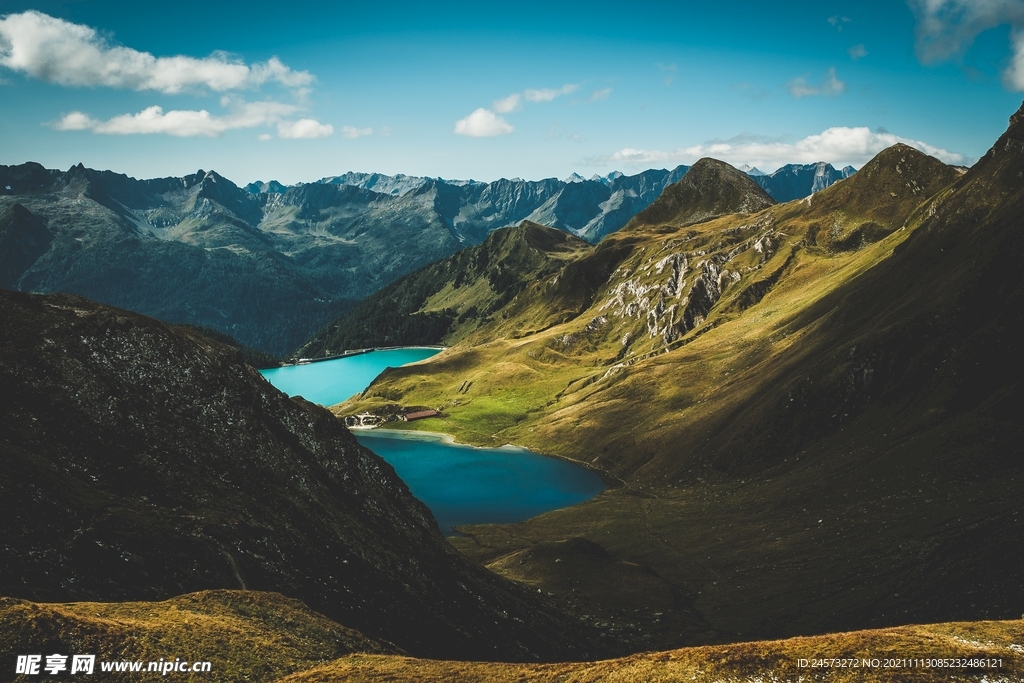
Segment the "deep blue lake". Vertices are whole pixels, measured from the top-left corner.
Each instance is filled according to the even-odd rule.
[[[416,497],[428,506],[445,535],[452,535],[454,525],[518,522],[548,511],[581,503],[599,494],[607,486],[598,475],[582,466],[517,447],[479,448],[452,443],[439,435],[380,429],[354,432],[358,441],[391,464]],[[373,352],[332,360],[260,371],[274,386],[290,395],[301,395],[308,400],[325,405],[333,405],[361,392],[385,368],[422,360],[438,353],[437,349],[409,348]]]
[[[444,534],[451,535],[453,526],[469,524],[518,522],[548,511],[582,503],[600,493],[606,486],[600,477],[588,469],[564,460],[539,455],[529,450],[512,446],[497,448],[479,448],[446,442],[439,436],[398,432],[388,435],[386,430],[355,432],[357,440],[392,465],[414,495],[429,507]]]

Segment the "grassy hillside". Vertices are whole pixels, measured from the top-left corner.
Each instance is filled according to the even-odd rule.
[[[698,596],[692,606],[712,627],[738,638],[786,636],[925,621],[1016,617],[1024,600],[1022,421],[1012,408],[1022,382],[1011,331],[1020,326],[1021,285],[1014,271],[1024,249],[1021,233],[1024,124],[1019,113],[990,153],[965,174],[901,144],[883,152],[854,176],[803,200],[695,223],[685,204],[659,214],[656,206],[559,273],[529,286],[493,322],[425,365],[388,371],[357,401],[334,408],[340,414],[384,404],[444,405],[447,419],[418,424],[478,444],[516,443],[586,463],[617,476],[624,484],[589,503],[507,527],[469,527],[457,547],[502,572],[507,558],[532,546],[582,536],[618,558],[650,567],[677,588]]]
[[[400,279],[388,287],[369,297],[322,330],[293,354],[295,358],[328,356],[345,350],[390,345],[451,344],[491,321],[495,313],[515,298],[529,283],[556,273],[568,262],[589,248],[585,242],[562,231],[525,221],[518,226],[496,230],[481,244],[429,265]]]
[[[950,623],[853,632],[786,640],[703,647],[638,654],[626,658],[587,663],[539,665],[494,664],[418,660],[399,656],[352,654],[320,667],[285,677],[287,683],[316,683],[341,680],[362,681],[404,681],[422,683],[457,680],[472,683],[519,683],[527,681],[581,683],[599,681],[630,683],[749,681],[805,681],[854,682],[913,681],[917,683],[940,683],[983,680],[998,682],[1019,681],[1024,672],[1024,621],[1005,621],[995,622]],[[965,660],[997,665],[989,669],[967,666],[952,669],[942,665],[957,664]],[[848,667],[818,668],[810,665],[825,660]],[[908,658],[926,661],[909,668]]]
[[[0,642],[6,650],[0,680],[13,680],[10,654],[48,653],[97,655],[94,674],[113,681],[128,681],[155,674],[100,673],[98,661],[157,661],[161,659],[211,662],[210,679],[226,683],[246,681],[271,681],[294,672],[306,670],[352,652],[384,654],[402,653],[390,643],[372,640],[313,611],[300,602],[275,593],[234,590],[216,590],[183,595],[161,602],[120,602],[35,603],[11,598],[0,598]],[[17,679],[32,680],[25,675]]]
[[[920,683],[985,680],[995,682],[1019,680],[1024,673],[1024,620],[915,625],[770,641],[696,647],[639,654],[600,661],[550,664],[522,664],[420,659],[407,656],[388,643],[373,640],[328,620],[300,603],[277,594],[235,590],[194,593],[159,602],[46,604],[0,597],[0,640],[11,653],[95,653],[97,674],[114,681],[138,680],[140,673],[99,673],[99,662],[119,661],[146,662],[174,656],[190,661],[211,661],[211,673],[198,676],[231,683],[235,681],[305,683],[333,681],[468,681],[521,683],[527,681],[613,681],[630,682],[767,680],[776,681],[913,681]],[[13,676],[6,662],[0,680],[32,680],[29,676]],[[811,666],[823,660],[841,660],[847,667]]]

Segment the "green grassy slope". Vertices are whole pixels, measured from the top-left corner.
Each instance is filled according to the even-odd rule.
[[[484,329],[424,366],[385,373],[358,404],[338,406],[336,412],[365,409],[383,401],[446,406],[447,419],[422,425],[478,443],[517,443],[591,464],[624,480],[624,486],[586,504],[510,527],[471,528],[458,547],[488,563],[534,544],[582,536],[616,555],[651,567],[674,585],[698,595],[694,607],[716,628],[747,636],[770,637],[931,620],[1016,616],[1024,602],[1020,501],[1024,488],[1020,417],[1013,411],[1021,380],[1011,330],[1019,327],[1021,288],[1014,264],[1020,261],[1024,127],[1019,113],[993,150],[965,175],[904,145],[886,150],[854,176],[804,200],[691,225],[641,220],[605,240],[595,253],[617,254],[585,310],[552,327],[518,338]],[[534,284],[518,297],[522,308],[557,300],[551,280]]]
[[[482,243],[411,273],[366,299],[322,330],[294,353],[293,357],[321,357],[352,349],[392,345],[451,344],[491,321],[493,314],[510,302],[529,282],[555,274],[569,261],[588,250],[589,245],[567,233],[526,221],[518,226],[493,231]]]

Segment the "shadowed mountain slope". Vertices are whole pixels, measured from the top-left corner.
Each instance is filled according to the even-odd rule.
[[[468,248],[406,276],[365,300],[316,335],[294,353],[293,357],[312,357],[327,356],[344,350],[379,346],[453,343],[485,324],[531,282],[558,272],[564,264],[590,248],[586,243],[564,232],[525,221],[520,226],[493,231],[481,245]]]
[[[419,368],[388,370],[359,402],[337,407],[337,412],[369,409],[386,400],[446,406],[447,419],[423,426],[481,444],[513,442],[586,462],[621,477],[626,485],[579,506],[512,526],[466,528],[474,541],[454,540],[466,552],[497,567],[502,556],[541,543],[581,536],[600,544],[617,557],[649,566],[668,581],[699,596],[694,606],[714,627],[744,636],[773,637],[923,621],[1016,617],[1024,600],[1024,525],[1018,502],[1024,494],[1023,421],[1015,408],[1022,381],[1012,331],[1021,326],[1022,287],[1014,266],[1023,256],[1024,114],[1018,113],[991,152],[964,174],[904,145],[885,150],[855,175],[806,199],[690,225],[688,206],[637,216],[628,229],[609,236],[594,253],[619,251],[590,304],[570,319],[529,336],[512,339],[480,332]],[[553,277],[520,293],[541,303],[556,284]]]
[[[0,287],[7,288],[15,287],[19,278],[31,264],[47,251],[53,239],[53,235],[46,228],[42,221],[20,204],[15,203],[9,206],[0,217]]]
[[[464,559],[445,542],[428,510],[413,498],[388,464],[358,444],[340,422],[323,409],[275,390],[233,350],[189,331],[69,295],[40,296],[0,291],[0,392],[8,401],[0,417],[0,545],[8,557],[0,567],[0,594],[34,600],[153,600],[212,587],[274,590],[299,599],[338,622],[419,655],[470,658],[570,658],[582,655],[590,630],[542,603],[540,597],[498,578]]]
[[[769,174],[755,175],[749,176],[778,202],[786,202],[803,198],[827,188],[838,181],[852,176],[857,171],[849,166],[837,171],[831,164],[823,162],[812,164],[791,164],[784,166]]]

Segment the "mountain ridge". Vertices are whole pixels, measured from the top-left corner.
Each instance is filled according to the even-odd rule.
[[[1020,538],[1021,523],[1013,502],[1021,495],[1020,422],[1008,408],[1023,379],[1010,355],[1022,291],[1012,265],[1023,253],[1018,217],[1023,214],[1024,114],[1018,114],[988,154],[966,173],[904,145],[886,149],[856,174],[806,199],[690,223],[702,200],[637,218],[554,276],[530,285],[492,322],[421,367],[387,370],[361,397],[332,409],[338,414],[371,409],[384,400],[444,406],[445,418],[417,428],[443,431],[475,444],[515,443],[597,466],[626,484],[580,506],[509,527],[473,526],[452,543],[490,566],[523,549],[580,535],[622,559],[650,566],[676,586],[701,595],[695,606],[717,629],[764,638],[896,624],[899,619],[932,620],[1016,617],[1024,546],[996,539]],[[561,306],[562,287],[592,279],[578,307]],[[970,538],[984,539],[972,555],[957,551]],[[565,316],[537,328],[544,309]]]
[[[449,547],[427,508],[412,496],[390,465],[359,445],[349,431],[325,409],[276,391],[232,349],[196,333],[71,295],[37,295],[0,291],[0,307],[5,323],[0,334],[0,390],[13,400],[0,417],[0,504],[6,523],[0,531],[0,543],[10,555],[0,568],[0,594],[35,600],[159,600],[190,591],[232,588],[281,591],[362,634],[426,656],[545,659],[584,656],[598,632],[533,593],[488,573]]]
[[[200,171],[180,178],[135,179],[119,173],[89,169],[80,163],[61,173],[31,162],[18,166],[0,166],[0,214],[19,203],[54,236],[43,253],[18,248],[19,258],[7,262],[6,286],[37,292],[69,291],[176,323],[196,324],[231,336],[248,346],[279,356],[288,354],[351,305],[399,277],[466,247],[481,243],[491,231],[527,220],[550,225],[594,242],[619,229],[688,169],[649,170],[630,177],[617,172],[591,179],[500,180],[489,183],[352,172],[294,186],[258,181],[241,188],[214,171]],[[25,235],[8,239],[34,241],[31,227]]]

